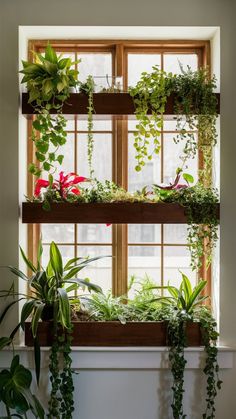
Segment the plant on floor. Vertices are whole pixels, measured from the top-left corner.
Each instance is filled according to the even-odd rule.
[[[39,401],[30,389],[32,381],[32,373],[20,363],[19,355],[14,355],[14,347],[13,349],[13,358],[9,369],[3,369],[0,373],[0,403],[2,402],[6,410],[6,416],[0,418],[4,418],[8,419],[13,417],[24,418],[28,418],[27,413],[31,413],[35,418],[44,419],[44,411]],[[0,337],[0,350],[6,346],[11,344],[12,340],[7,337]]]
[[[208,281],[201,281],[193,288],[187,276],[182,273],[182,281],[179,288],[170,285],[163,287],[156,287],[158,290],[163,289],[168,291],[169,295],[165,297],[158,297],[157,301],[162,303],[169,309],[168,320],[168,332],[169,358],[173,380],[172,388],[173,392],[172,410],[174,419],[186,418],[183,408],[184,382],[184,374],[186,363],[184,355],[184,349],[187,345],[185,330],[187,322],[191,321],[200,322],[203,333],[203,341],[206,353],[206,362],[204,372],[207,377],[207,395],[206,400],[207,406],[202,418],[210,419],[215,417],[215,399],[217,392],[221,387],[222,382],[218,376],[219,367],[217,360],[217,350],[216,343],[218,335],[216,331],[216,323],[208,307],[203,305],[204,302],[208,297],[201,295]]]
[[[95,83],[93,77],[89,75],[85,83],[80,83],[80,91],[84,93],[88,96],[88,105],[87,109],[88,113],[87,132],[88,130],[87,139],[87,157],[88,159],[89,175],[92,179],[94,172],[92,164],[94,146],[93,131],[93,115],[95,111],[94,108],[93,99],[93,95],[95,88]]]
[[[186,210],[188,229],[188,243],[191,256],[191,265],[193,269],[198,269],[202,263],[202,257],[205,256],[207,261],[207,267],[209,266],[212,256],[212,252],[218,239],[218,225],[219,223],[216,205],[219,201],[217,190],[209,187],[208,188],[204,187],[200,182],[195,185],[190,187],[187,185],[181,185],[177,184],[173,187],[160,187],[160,185],[153,185],[153,191],[161,201],[166,202],[178,203],[184,206]]]
[[[19,293],[15,291],[13,286],[8,290],[1,290],[0,297],[18,297],[8,304],[1,315],[0,322],[4,319],[8,311],[17,303],[21,300],[26,300],[21,311],[21,320],[9,337],[12,338],[21,325],[24,331],[24,324],[27,318],[31,315],[31,328],[34,339],[35,347],[35,360],[37,381],[39,381],[40,363],[40,350],[37,338],[37,330],[40,319],[45,320],[52,320],[52,330],[53,342],[51,350],[49,369],[51,374],[50,379],[52,388],[49,403],[49,418],[72,418],[73,404],[73,384],[70,353],[72,325],[71,320],[71,304],[80,304],[80,296],[69,295],[72,291],[77,292],[80,287],[99,292],[101,288],[91,283],[86,279],[84,280],[77,278],[78,273],[90,263],[102,257],[88,258],[73,258],[63,265],[60,251],[53,241],[50,246],[50,258],[45,270],[41,265],[42,247],[41,243],[39,244],[37,266],[34,265],[26,256],[21,248],[21,254],[28,269],[34,274],[29,277],[15,267],[9,266],[11,272],[25,281],[28,286],[31,290],[30,294]],[[67,412],[65,417],[63,412]],[[61,362],[63,366],[61,370]]]
[[[29,172],[38,177],[43,170],[49,172],[53,169],[56,162],[61,165],[64,157],[63,154],[57,154],[60,147],[66,143],[66,134],[65,130],[66,124],[66,120],[62,113],[63,103],[69,98],[70,92],[70,88],[76,88],[78,81],[77,82],[78,71],[72,68],[76,64],[69,58],[59,57],[49,43],[45,50],[45,54],[33,52],[34,56],[34,61],[22,61],[23,69],[19,72],[24,75],[22,79],[21,83],[26,83],[29,96],[29,102],[37,113],[32,125],[32,137],[36,150],[36,160],[41,163],[43,167],[39,167],[35,163],[31,163],[29,167]],[[54,116],[50,115],[51,110],[55,112]]]
[[[168,96],[170,95],[172,87],[172,75],[168,74],[164,71],[159,69],[158,66],[154,66],[152,73],[143,72],[140,79],[135,86],[129,88],[129,92],[133,99],[135,107],[135,114],[138,121],[134,135],[134,145],[136,152],[135,158],[137,161],[135,168],[136,172],[141,170],[148,160],[152,160],[154,154],[159,154],[161,145],[160,144],[161,129],[163,131],[163,115]],[[151,114],[147,115],[150,110]]]

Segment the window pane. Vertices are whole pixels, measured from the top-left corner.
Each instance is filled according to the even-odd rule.
[[[187,225],[183,224],[171,224],[167,225],[167,224],[163,226],[164,228],[164,233],[163,231],[164,237],[164,243],[168,243],[181,244],[186,244],[187,242]]]
[[[78,229],[78,233],[77,238],[79,243],[111,243],[112,237],[112,226],[107,226],[104,224],[78,224],[77,229]]]
[[[95,283],[95,284],[100,286],[105,293],[112,287],[112,257],[110,257],[112,254],[112,246],[77,246],[77,252],[78,256],[88,257],[109,256],[93,262],[85,268],[78,274],[81,279],[89,278],[91,282]]]
[[[51,243],[51,241],[54,241],[60,243],[73,243],[74,239],[74,224],[42,224],[41,226],[42,242],[45,243]]]
[[[164,285],[167,285],[169,281],[171,285],[179,287],[182,280],[181,275],[179,271],[183,272],[184,274],[188,276],[192,284],[195,285],[196,283],[196,273],[191,270],[190,265],[190,255],[189,251],[187,247],[179,246],[169,246],[164,248]]]
[[[93,123],[93,127],[94,125],[93,131],[112,131],[112,121],[108,120],[94,120]],[[82,120],[78,120],[77,123],[77,130],[80,131],[87,131],[88,129],[88,123],[86,119]]]
[[[160,154],[154,156],[152,160],[147,162],[143,168],[141,172],[136,172],[135,169],[137,162],[135,158],[136,151],[133,145],[133,135],[131,134],[129,135],[128,154],[128,179],[129,191],[135,191],[144,187],[144,186],[151,185],[154,183],[160,183],[161,179],[161,169]]]
[[[152,243],[159,244],[161,241],[161,226],[159,225],[146,225],[134,224],[130,224],[128,227],[128,242],[131,243]]]
[[[99,181],[103,181],[107,179],[111,179],[112,175],[112,136],[109,134],[94,134],[94,143],[93,160],[92,165],[94,169],[94,175]],[[77,172],[82,176],[89,177],[89,171],[87,159],[87,134],[78,134],[78,163]]]
[[[157,283],[160,283],[161,279],[161,250],[159,246],[128,246],[128,276],[134,275],[139,278],[143,278],[146,274]]]
[[[128,86],[135,85],[139,80],[142,72],[147,71],[145,72],[150,72],[152,71],[152,67],[156,65],[160,66],[161,64],[161,56],[162,55],[153,53],[154,54],[135,54],[129,53],[128,56]]]
[[[184,145],[182,141],[176,144],[173,140],[173,134],[165,134],[163,143],[164,155],[164,165],[163,169],[164,173],[164,177],[163,182],[166,183],[172,183],[176,176],[176,171],[177,167],[182,166],[182,162],[179,158],[183,151]],[[197,181],[198,171],[198,160],[197,156],[193,159],[189,159],[187,162],[187,167],[185,170],[194,177],[195,182]]]
[[[182,65],[184,70],[187,70],[188,65],[193,71],[197,70],[198,66],[198,58],[197,54],[164,54],[164,70],[167,72],[171,72],[176,74],[180,74],[181,72],[180,64]]]
[[[107,87],[107,83],[105,77],[107,75],[112,76],[112,53],[78,53],[78,57],[81,61],[78,66],[79,74],[79,80],[84,82],[88,76],[88,75],[92,75],[94,77],[101,77],[101,79],[95,79],[95,83],[101,84],[105,87]]]
[[[74,252],[74,246],[70,246],[70,245],[67,246],[59,245],[59,249],[61,253],[63,261],[64,266],[70,258],[71,259],[75,257]],[[42,265],[45,269],[49,261],[50,247],[49,245],[43,245],[43,246]]]

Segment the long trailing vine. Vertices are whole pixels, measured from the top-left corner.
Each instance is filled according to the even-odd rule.
[[[164,71],[159,69],[158,66],[154,66],[152,73],[143,72],[136,86],[128,88],[131,96],[132,96],[135,106],[135,114],[138,121],[134,135],[134,145],[136,152],[136,157],[137,163],[135,167],[136,171],[140,171],[147,161],[152,159],[154,154],[159,154],[160,148],[160,140],[161,130],[163,130],[163,115],[167,99],[171,92],[172,80],[172,76]],[[151,114],[147,115],[150,110]]]
[[[87,138],[87,157],[88,161],[89,173],[90,178],[92,178],[94,173],[92,162],[93,158],[94,143],[93,134],[93,129],[94,125],[93,122],[94,106],[93,99],[93,95],[95,88],[95,83],[93,77],[89,74],[85,83],[80,83],[80,91],[85,93],[88,97],[88,105],[87,109],[88,113],[87,130],[88,131]]]
[[[59,148],[66,143],[66,120],[62,113],[63,103],[69,98],[70,92],[70,88],[76,88],[78,81],[77,82],[78,71],[72,68],[74,64],[70,58],[63,58],[57,55],[54,49],[48,43],[44,55],[39,53],[34,52],[35,61],[22,61],[23,69],[21,72],[24,76],[21,83],[26,83],[29,96],[28,102],[33,106],[34,110],[37,114],[32,125],[32,134],[31,136],[36,148],[36,159],[42,164],[40,168],[36,163],[32,162],[29,167],[29,171],[38,178],[43,170],[50,172],[54,167],[55,162],[62,164],[64,156],[61,154],[57,155]],[[50,115],[52,110],[56,115]]]

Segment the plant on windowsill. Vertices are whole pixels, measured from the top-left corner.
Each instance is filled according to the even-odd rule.
[[[35,163],[31,163],[29,167],[29,172],[38,177],[41,175],[42,170],[49,172],[54,169],[54,165],[57,161],[61,165],[64,157],[63,154],[57,154],[60,147],[66,143],[66,120],[62,113],[62,108],[63,104],[69,97],[71,88],[76,88],[78,84],[77,76],[79,72],[71,67],[75,64],[70,58],[65,58],[58,56],[53,48],[48,43],[44,55],[39,53],[34,52],[35,61],[22,61],[23,69],[19,72],[24,75],[22,79],[21,83],[26,83],[29,96],[29,102],[37,113],[32,125],[32,137],[36,150],[35,156],[38,162],[40,162],[42,167],[38,167]],[[55,111],[56,115],[50,115],[51,110]]]
[[[74,258],[70,260],[63,266],[61,254],[56,244],[53,241],[50,246],[50,258],[45,270],[41,265],[42,247],[40,242],[38,249],[38,260],[36,266],[28,259],[22,249],[20,249],[22,257],[28,269],[34,274],[29,277],[15,267],[9,266],[10,271],[15,275],[25,281],[28,288],[28,294],[15,292],[13,284],[9,290],[0,290],[0,298],[12,297],[15,299],[7,305],[0,317],[0,322],[2,322],[9,310],[20,301],[26,300],[21,310],[21,320],[10,335],[11,340],[21,326],[24,331],[26,319],[31,315],[31,328],[34,341],[36,376],[39,383],[40,365],[40,343],[37,338],[37,331],[41,320],[47,320],[51,322],[52,343],[49,366],[50,373],[51,391],[49,403],[49,412],[48,417],[51,419],[57,418],[68,419],[72,418],[73,406],[73,383],[70,352],[72,339],[71,334],[73,329],[71,304],[79,304],[80,298],[69,294],[75,292],[81,287],[100,292],[100,288],[86,280],[82,280],[77,278],[78,273],[90,263],[102,257],[90,258]]]
[[[216,323],[212,315],[209,307],[204,305],[205,300],[209,298],[201,294],[206,285],[207,281],[200,281],[193,289],[188,278],[182,272],[182,281],[179,288],[169,285],[165,287],[159,287],[147,277],[142,281],[138,283],[139,289],[131,301],[125,297],[112,297],[110,293],[106,295],[99,293],[91,295],[85,303],[88,321],[94,320],[100,322],[120,321],[123,325],[127,325],[131,322],[167,322],[167,344],[169,348],[169,358],[173,381],[172,389],[173,393],[172,410],[174,419],[185,418],[183,406],[184,384],[184,374],[186,363],[184,352],[185,347],[189,345],[188,338],[187,328],[189,324],[199,324],[201,328],[203,344],[205,348],[206,356],[205,366],[203,371],[207,378],[206,397],[206,410],[203,415],[203,418],[208,419],[215,417],[215,399],[222,383],[218,376],[219,368],[217,360],[217,349],[216,344],[218,336],[216,329]],[[167,291],[169,295],[164,297],[155,294],[154,290],[163,290]]]
[[[159,139],[163,128],[163,116],[168,96],[173,93],[175,100],[175,112],[177,120],[175,142],[183,141],[184,146],[181,158],[185,165],[187,160],[194,157],[199,149],[203,154],[203,167],[201,178],[211,177],[212,151],[212,147],[216,144],[217,138],[216,126],[217,110],[217,101],[214,91],[216,87],[216,78],[211,76],[208,69],[200,69],[194,72],[189,68],[185,71],[180,63],[181,74],[175,76],[171,73],[167,73],[155,66],[154,65],[152,73],[143,72],[140,79],[135,86],[129,88],[130,95],[133,97],[136,117],[138,121],[134,135],[134,146],[136,150],[136,156],[137,164],[135,168],[139,172],[145,165],[147,160],[151,160],[155,154],[158,154],[160,150],[160,143]],[[198,132],[198,140],[195,133]],[[147,112],[151,112],[150,116]]]

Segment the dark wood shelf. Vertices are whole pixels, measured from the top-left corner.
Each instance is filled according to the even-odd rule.
[[[178,203],[128,203],[124,202],[116,203],[78,203],[74,204],[68,203],[53,203],[49,211],[44,210],[42,203],[36,203],[24,202],[22,205],[22,223],[78,223],[126,224],[183,224],[187,222],[186,209]],[[216,204],[217,215],[219,219],[219,204]]]
[[[167,322],[127,322],[125,325],[115,321],[113,322],[87,322],[73,321],[72,343],[71,346],[106,346],[110,347],[119,346],[167,346]],[[187,346],[202,346],[202,337],[200,325],[199,323],[188,322],[186,328],[186,338]],[[52,330],[53,332],[52,321],[45,322],[39,322],[37,335],[40,346],[51,346],[53,341]],[[25,346],[33,346],[34,342],[31,330],[31,322],[25,322]]]
[[[120,119],[124,116],[134,117],[134,113],[135,109],[133,99],[129,93],[94,93],[94,107],[95,111],[94,116],[95,119],[103,119],[110,118],[113,116]],[[88,96],[82,93],[71,93],[71,94],[67,101],[64,103],[62,111],[65,116],[70,116],[77,115],[82,119],[87,118]],[[29,93],[22,93],[22,114],[26,115],[28,119],[33,117],[34,111],[33,107],[28,103]],[[171,95],[167,100],[165,115],[174,115],[174,95]],[[217,100],[218,100],[217,113],[220,113],[220,94],[216,94]]]

